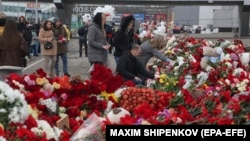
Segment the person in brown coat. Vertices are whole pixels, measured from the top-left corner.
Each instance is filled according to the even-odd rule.
[[[5,27],[1,36],[0,37],[0,80],[4,80],[6,76],[7,76],[11,73],[15,73],[20,75],[22,74],[23,64],[23,59],[22,59],[27,53],[28,45],[24,38],[18,33],[16,21],[12,19],[8,19],[5,24]]]
[[[57,51],[57,43],[52,30],[52,22],[50,21],[45,21],[43,27],[40,29],[39,34],[39,39],[41,46],[41,55],[43,55],[45,60],[44,67],[44,69],[48,75],[48,77],[53,78],[55,75],[54,71],[56,59]],[[50,49],[45,49],[44,46],[46,42],[51,42],[53,43],[53,47]]]

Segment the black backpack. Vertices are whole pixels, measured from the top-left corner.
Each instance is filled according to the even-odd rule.
[[[78,28],[78,35],[80,36],[84,36],[86,38],[88,31],[88,25],[84,24],[86,25],[82,26],[79,30]]]
[[[85,33],[84,27],[82,27],[78,29],[78,34],[79,36],[83,36]]]

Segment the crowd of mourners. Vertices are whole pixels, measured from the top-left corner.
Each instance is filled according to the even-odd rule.
[[[146,79],[156,79],[155,75],[147,69],[147,64],[152,57],[156,57],[165,62],[170,62],[171,60],[163,55],[160,51],[167,45],[167,40],[172,34],[164,28],[160,29],[162,32],[155,32],[159,26],[165,27],[164,22],[147,24],[141,24],[137,30],[135,27],[135,19],[132,14],[122,18],[119,28],[115,28],[115,24],[111,22],[111,24],[106,21],[107,15],[101,12],[97,12],[94,17],[83,21],[82,26],[78,29],[79,41],[79,57],[83,57],[83,47],[85,57],[87,57],[91,67],[96,64],[103,65],[108,67],[108,55],[113,53],[116,66],[115,72],[123,77],[124,81],[131,80],[137,85],[146,85]],[[63,74],[69,77],[71,76],[68,71],[68,60],[67,55],[69,42],[71,38],[71,33],[68,26],[62,23],[61,18],[56,18],[52,21],[46,20],[40,23],[32,24],[27,21],[23,15],[17,21],[11,18],[7,18],[5,14],[1,12],[0,19],[0,30],[1,34],[0,39],[0,80],[4,80],[8,74],[13,73],[22,74],[22,70],[27,64],[27,60],[37,56],[42,55],[44,59],[44,69],[48,77],[52,78]],[[59,58],[61,58],[63,71],[59,69]]]

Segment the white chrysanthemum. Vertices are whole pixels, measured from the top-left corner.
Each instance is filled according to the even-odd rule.
[[[189,48],[193,47],[193,44],[189,42],[187,42],[187,47],[191,47]]]
[[[231,59],[230,54],[224,54],[223,60],[227,61],[231,61]]]
[[[148,32],[144,30],[139,34],[139,38],[142,39],[148,34]]]
[[[243,82],[239,82],[241,83],[237,83],[236,86],[239,91],[242,92],[246,91],[246,88],[247,84]]]
[[[229,79],[225,79],[225,83],[228,85],[231,85],[231,83]]]
[[[23,123],[27,118],[29,114],[28,111],[27,101],[26,103],[23,93],[22,95],[18,90],[15,90],[9,86],[9,85],[4,82],[0,81],[0,94],[1,96],[0,101],[4,101],[8,103],[11,106],[7,106],[9,107],[4,110],[9,113],[8,115],[8,119],[11,121],[9,122],[19,123]],[[2,108],[1,106],[0,109]]]
[[[190,55],[189,58],[192,62],[197,62],[197,60],[192,56],[194,55]]]
[[[228,48],[233,49],[237,48],[236,47],[236,46],[232,44],[228,46]]]
[[[191,85],[192,87],[192,83],[195,81],[193,80],[191,75],[186,75],[185,78],[185,82],[186,82],[183,86],[184,89],[186,89],[190,87]]]
[[[117,89],[114,93],[115,97],[120,98],[121,96],[122,91],[126,89],[127,88],[121,88]]]
[[[225,64],[228,68],[232,68],[232,64],[230,62],[226,62]]]
[[[165,37],[166,35],[166,29],[165,22],[161,22],[160,26],[159,26],[152,32],[156,35],[160,35]]]
[[[242,53],[239,55],[242,65],[248,65],[250,61],[250,54],[248,53]]]
[[[167,48],[172,47],[173,47],[173,43],[176,41],[176,37],[174,36],[172,36],[168,41],[166,46]]]
[[[59,137],[57,132],[57,135],[54,130],[49,124],[47,121],[43,120],[37,120],[37,122],[38,126],[36,127],[31,128],[31,131],[38,135],[42,135],[42,133],[46,133],[46,138],[47,140],[54,139],[57,141],[59,141]]]
[[[230,47],[230,48],[234,49],[235,47],[232,42],[231,42],[227,40],[226,40],[220,44],[221,49],[222,48],[226,47]]]
[[[233,76],[239,75],[240,73],[244,71],[242,68],[237,68],[233,70]]]
[[[106,20],[107,21],[112,21],[114,16],[115,16],[115,8],[114,7],[109,5],[104,5],[106,6],[102,7],[99,6],[95,9],[93,14],[95,15],[99,12],[101,12],[107,15]]]
[[[204,83],[204,81],[205,83],[208,78],[208,74],[204,72],[200,72],[197,76],[197,78],[199,81],[198,86],[202,85]]]
[[[0,136],[0,141],[7,141],[5,138]]]
[[[249,80],[248,79],[244,79],[243,82],[245,83],[249,83]]]

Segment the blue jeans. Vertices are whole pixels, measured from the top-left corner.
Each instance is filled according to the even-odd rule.
[[[116,66],[119,62],[121,57],[115,56],[114,57],[116,64]]]
[[[33,44],[35,45],[31,45],[31,54],[32,52],[34,56],[37,56],[38,54],[38,50],[39,44]]]
[[[57,54],[56,58],[55,71],[55,72],[58,76],[60,72],[59,67],[59,55],[61,57],[63,65],[63,70],[64,74],[67,73],[68,73],[68,69],[67,66],[68,68],[67,63],[67,53],[62,53],[64,54]]]

